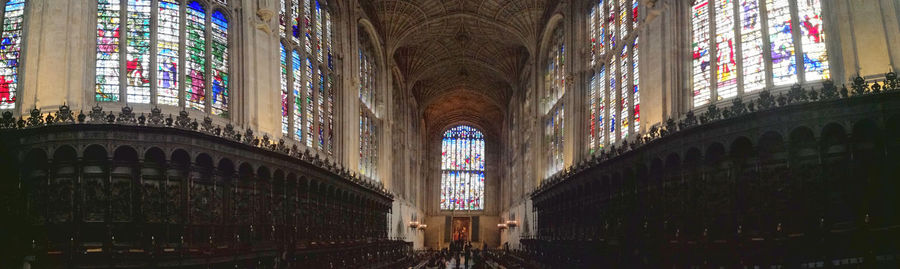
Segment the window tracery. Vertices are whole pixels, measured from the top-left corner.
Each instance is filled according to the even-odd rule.
[[[331,79],[335,74],[331,54],[333,48],[331,27],[333,23],[328,3],[323,0],[281,0],[280,24],[282,47],[281,79],[282,119],[282,133],[308,147],[317,149],[328,154],[334,154],[334,85]],[[314,39],[317,45],[314,52],[310,44]],[[300,33],[305,33],[304,39],[305,43],[300,42]],[[325,31],[312,30],[313,28],[329,30]],[[327,50],[328,59],[319,55],[325,55]],[[314,9],[316,16],[310,17]]]
[[[113,102],[181,106],[210,113],[229,119],[230,88],[229,77],[229,16],[227,12],[227,1],[129,0],[97,0],[97,41],[94,100],[101,102]],[[183,61],[184,68],[178,64]],[[156,44],[150,44],[155,38]]]
[[[442,173],[441,184],[441,210],[483,210],[485,170],[484,154],[485,150],[485,142],[483,133],[478,129],[465,125],[459,125],[448,130],[443,134],[442,141],[441,168]]]
[[[640,127],[640,92],[638,28],[640,23],[639,13],[640,7],[638,0],[599,0],[592,6],[586,24],[591,35],[589,42],[593,52],[589,63],[591,78],[587,87],[589,94],[587,102],[588,128],[586,140],[589,155],[603,149],[606,145],[625,140],[631,133],[638,131]]]
[[[802,82],[830,79],[830,73],[824,35],[821,5],[820,0],[802,0],[798,1],[780,0],[695,0],[692,4],[692,28],[693,106],[696,107],[759,90],[767,86],[776,87]],[[738,14],[738,25],[734,23],[734,14]],[[741,42],[734,41],[739,34]],[[715,39],[710,39],[710,34],[715,34]],[[800,29],[801,33],[794,33],[795,29]],[[742,55],[739,59],[738,52]]]

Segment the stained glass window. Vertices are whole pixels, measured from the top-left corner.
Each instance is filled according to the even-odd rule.
[[[331,18],[326,1],[295,0],[285,0],[282,4],[284,10],[288,10],[292,13],[284,16],[291,20],[290,34],[290,38],[282,37],[282,44],[290,53],[292,57],[287,57],[285,65],[291,68],[286,82],[288,91],[283,111],[291,111],[283,121],[289,123],[286,132],[284,128],[282,133],[292,133],[291,137],[302,144],[313,149],[321,150],[330,154],[333,150],[334,104],[333,83],[332,78],[335,72],[333,67]],[[312,45],[316,46],[314,51]],[[326,51],[328,56],[326,60]]]
[[[201,110],[205,110],[206,102],[206,86],[205,82],[206,66],[206,27],[205,20],[206,14],[205,7],[197,1],[193,1],[188,4],[186,17],[187,21],[186,31],[187,35],[186,41],[187,57],[185,61],[186,65],[186,107]]]
[[[628,64],[629,58],[627,47],[622,49],[620,56],[620,67],[619,71],[621,75],[620,86],[620,105],[619,107],[620,111],[619,116],[621,117],[620,122],[620,139],[624,140],[629,134],[629,129],[630,123],[629,119],[630,115],[630,107],[629,103],[630,93],[629,81],[630,83],[629,74],[631,69]]]
[[[743,80],[744,84],[744,92],[750,92],[762,89],[765,85],[765,70],[763,54],[763,43],[759,10],[759,0],[742,0],[740,6],[741,36]]]
[[[820,0],[712,0],[715,4],[711,7],[708,0],[695,0],[692,19],[693,29],[693,63],[694,107],[701,106],[709,103],[714,96],[716,100],[728,99],[743,93],[750,93],[769,86],[779,87],[799,82],[815,81],[830,78],[828,57],[824,40],[824,32]],[[714,62],[711,62],[708,46],[710,34],[715,34]],[[767,27],[763,28],[762,18],[763,6],[765,14]],[[795,38],[794,27],[799,27],[801,32]],[[734,42],[738,32],[742,42]],[[737,51],[741,51],[741,60],[736,59]],[[710,11],[715,24],[710,25]],[[769,55],[763,52],[768,45]],[[715,70],[707,69],[711,66],[716,66]],[[715,85],[709,78],[715,77]],[[734,15],[739,23],[735,25]],[[769,37],[766,42],[762,37]],[[797,71],[802,70],[802,77]],[[792,18],[800,19],[794,22]],[[772,65],[767,69],[767,63]],[[742,79],[742,84],[737,83]]]
[[[280,49],[280,68],[281,96],[282,128],[282,134],[287,135],[289,131],[290,107],[288,101],[290,95],[288,91],[289,84],[288,81],[287,54],[284,44],[281,44]]]
[[[150,0],[128,0],[127,11],[127,45],[126,49],[127,53],[126,68],[127,101],[130,103],[150,103],[150,21],[151,17],[150,6]]]
[[[2,31],[2,41],[0,41],[0,109],[14,109],[16,105],[16,99],[18,87],[19,60],[22,48],[24,12],[26,0],[8,0],[4,9]]]
[[[483,210],[485,167],[484,155],[485,151],[485,142],[483,133],[475,128],[463,124],[452,128],[444,133],[442,140],[441,167],[442,172],[441,187],[441,210]]]
[[[303,66],[299,50],[294,49],[292,52],[291,62],[292,70],[292,76],[293,110],[294,138],[298,141],[303,141],[303,110],[304,108],[302,104],[303,97],[302,92],[303,78]]]
[[[607,65],[609,68],[609,72],[607,76],[609,80],[609,108],[608,110],[609,114],[608,118],[609,120],[608,127],[609,143],[618,143],[616,129],[617,131],[616,118],[619,102],[617,83],[618,79],[617,67],[618,57],[610,57]]]
[[[790,7],[790,1],[784,0],[767,0],[766,4],[769,29],[769,45],[771,50],[772,72],[773,83],[775,86],[791,84],[797,81],[796,59],[795,56]]]
[[[378,120],[375,113],[375,104],[377,103],[376,86],[376,65],[372,48],[366,31],[360,29],[359,42],[359,67],[358,74],[359,78],[360,130],[360,156],[359,167],[360,173],[370,178],[377,179],[377,132]]]
[[[307,111],[306,116],[306,130],[307,128],[306,143],[307,147],[313,147],[314,136],[312,135],[315,133],[314,118],[313,112],[315,111],[314,105],[315,93],[315,82],[313,77],[314,69],[313,63],[311,58],[307,57],[306,59],[305,72],[305,102]]]
[[[639,61],[639,51],[638,49],[639,37],[635,37],[632,47],[632,66],[631,70],[633,79],[633,85],[632,98],[633,104],[632,108],[633,122],[633,130],[639,130],[640,124],[640,97],[639,86],[640,82]]]
[[[716,4],[716,44],[717,84],[716,88],[718,95],[718,99],[730,98],[737,95],[737,62],[735,58],[734,29],[734,4],[733,0],[715,0]]]
[[[563,126],[564,106],[564,101],[561,101],[565,95],[566,91],[566,53],[564,28],[561,24],[556,26],[551,39],[547,57],[547,69],[545,75],[545,91],[543,101],[546,124],[545,129],[545,144],[547,148],[547,164],[546,171],[548,176],[553,174],[561,170],[563,166],[564,154],[563,150],[564,146],[563,142],[564,130]]]
[[[592,61],[591,69],[593,76],[588,87],[591,89],[588,104],[590,110],[588,127],[590,140],[588,153],[591,154],[601,149],[608,143],[617,143],[639,128],[640,115],[639,70],[638,39],[640,1],[634,0],[598,0],[594,11],[601,13],[600,17],[597,22],[591,21],[587,24],[591,33],[597,33],[598,43],[605,44],[602,55],[598,55],[597,59]]]
[[[825,42],[825,33],[823,27],[823,19],[821,13],[821,0],[803,0],[797,2],[798,15],[801,32],[801,44],[803,51],[804,76],[806,81],[826,79],[830,79],[830,72]]]
[[[217,11],[212,13],[211,24],[212,41],[211,46],[212,59],[211,63],[213,72],[212,77],[212,114],[219,115],[228,118],[227,114],[229,101],[229,95],[228,52],[228,21],[221,12]]]
[[[95,101],[120,102],[178,106],[183,102],[185,107],[199,110],[227,118],[230,100],[228,16],[225,12],[227,1],[215,1],[211,2],[189,1],[182,8],[180,0],[97,0],[97,41],[95,89]],[[122,93],[127,98],[120,100]],[[178,65],[183,61],[185,67]]]
[[[709,0],[695,0],[692,9],[692,28],[693,32],[692,47],[693,85],[693,102],[695,106],[703,105],[709,103],[711,98],[710,91],[711,61],[709,38]]]
[[[95,101],[110,101],[115,102],[119,101],[120,87],[120,43],[121,39],[120,34],[121,9],[120,0],[98,0],[97,23],[97,35],[96,74]]]
[[[282,39],[286,36],[287,24],[290,15],[287,11],[285,0],[280,0],[279,22],[280,35]]]
[[[157,85],[157,104],[178,106],[179,76],[178,68],[180,39],[179,14],[179,2],[176,0],[160,0],[159,4],[157,20],[158,25],[157,48],[157,76],[158,80]]]

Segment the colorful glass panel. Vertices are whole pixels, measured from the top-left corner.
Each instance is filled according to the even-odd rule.
[[[797,76],[795,51],[792,30],[792,25],[790,7],[790,1],[786,0],[767,0],[766,4],[769,30],[769,44],[771,51],[772,70],[773,82],[775,86],[786,85],[797,82]]]
[[[322,14],[322,10],[319,1],[315,1],[315,20],[316,42],[316,54],[318,62],[320,63],[323,61],[323,57],[324,51],[323,53],[324,42]]]
[[[605,117],[607,102],[607,98],[608,92],[606,88],[606,66],[602,66],[599,71],[595,86],[597,93],[597,117],[596,121],[597,127],[597,142],[595,145],[598,150],[604,148],[606,142]]]
[[[763,43],[758,0],[742,0],[740,6],[742,59],[743,81],[743,91],[746,93],[756,91],[765,87],[765,67],[763,53]]]
[[[206,106],[205,82],[206,66],[206,27],[205,22],[206,14],[205,7],[197,1],[193,1],[188,4],[186,17],[187,21],[186,27],[187,31],[186,41],[187,57],[185,60],[187,73],[185,82],[186,84],[186,107],[201,110],[205,110]]]
[[[312,55],[312,42],[311,11],[311,7],[310,0],[302,0],[304,4],[302,5],[303,13],[303,21],[305,32],[305,47],[307,55]]]
[[[161,0],[158,2],[157,33],[157,80],[157,103],[164,105],[178,105],[179,78],[178,73],[179,50],[180,40],[179,2],[176,0]]]
[[[629,81],[630,83],[629,74],[631,69],[628,64],[629,58],[627,46],[622,49],[620,56],[620,67],[619,71],[621,75],[620,86],[620,105],[619,107],[620,111],[619,116],[621,117],[620,122],[620,139],[624,140],[629,135],[630,127],[630,123],[629,119],[630,115],[630,111],[629,98],[631,90],[629,87]]]
[[[291,9],[292,13],[291,26],[292,39],[295,43],[299,44],[300,40],[300,32],[301,34],[300,24],[301,16],[300,18],[301,8],[302,8],[299,3],[299,0],[291,0]]]
[[[618,105],[617,82],[618,73],[617,72],[617,61],[618,57],[611,57],[607,65],[609,68],[608,79],[609,77],[609,90],[608,94],[609,114],[609,122],[608,126],[609,130],[609,143],[613,144],[618,142],[616,130],[617,130],[616,119]]]
[[[627,3],[628,0],[619,0],[619,10],[618,8],[619,14],[619,32],[621,37],[624,38],[628,35],[628,27],[630,26],[628,13],[629,7]]]
[[[805,80],[810,81],[821,80],[830,78],[830,70],[827,52],[825,42],[825,35],[821,6],[821,0],[798,0],[797,5],[798,15],[801,32],[800,42],[803,51],[804,71]]]
[[[212,114],[228,118],[228,108],[230,92],[229,91],[229,83],[228,62],[229,58],[228,45],[228,21],[221,12],[216,11],[212,14],[211,21],[211,34],[212,38],[211,49],[212,84]]]
[[[126,25],[127,33],[127,41],[126,82],[127,102],[132,103],[150,103],[150,40],[151,0],[128,0]]]
[[[442,171],[441,190],[441,210],[483,210],[484,180],[484,153],[485,145],[483,133],[471,126],[461,125],[452,128],[444,133],[442,143],[441,167]]]
[[[290,109],[288,101],[289,97],[288,87],[288,78],[287,57],[287,53],[283,44],[281,44],[280,49],[280,64],[281,100],[282,124],[282,134],[287,135],[289,131],[289,115]]]
[[[285,0],[280,0],[279,22],[280,36],[283,39],[286,35],[287,24],[288,16],[291,16],[287,12],[286,4]]]
[[[709,18],[709,4],[708,0],[695,0],[692,10],[692,28],[693,32],[692,45],[693,86],[693,102],[694,106],[704,105],[710,102],[711,73],[710,64],[709,37],[710,33]]]
[[[616,26],[617,19],[616,11],[616,7],[613,0],[606,1],[606,7],[607,13],[605,21],[606,26],[609,31],[609,40],[608,38],[609,49],[612,49],[616,47],[616,37],[618,36],[617,32],[618,28]]]
[[[735,54],[734,33],[734,4],[733,0],[715,0],[716,5],[715,9],[717,13],[715,17],[716,21],[716,42],[717,86],[716,88],[719,100],[737,96],[737,63]]]
[[[0,109],[14,109],[16,105],[16,98],[18,87],[19,60],[23,35],[23,28],[25,0],[9,0],[4,9],[4,16],[2,32],[2,39],[0,39]]]
[[[299,51],[293,50],[291,55],[292,85],[293,101],[292,99],[293,110],[292,108],[293,113],[294,137],[297,141],[303,141],[303,113],[304,111],[302,89],[303,85],[303,62]]]
[[[640,83],[639,54],[639,37],[635,37],[634,42],[632,46],[632,68],[631,68],[633,80],[632,102],[633,102],[632,108],[633,122],[633,129],[636,131],[640,130],[640,94],[639,87]]]
[[[315,129],[314,122],[314,117],[313,113],[315,110],[314,106],[315,90],[313,74],[314,74],[314,69],[313,64],[311,58],[307,57],[306,60],[306,70],[306,74],[305,78],[307,83],[306,84],[305,93],[306,91],[306,127],[307,131],[306,138],[306,145],[311,148],[313,145]]]
[[[326,94],[325,75],[320,67],[318,70],[318,85],[317,102],[318,108],[317,112],[318,120],[318,149],[325,149],[325,136],[326,134],[325,117],[326,110],[325,103]]]
[[[120,87],[120,67],[121,67],[119,51],[120,51],[120,23],[121,19],[120,15],[121,9],[120,0],[98,0],[97,23],[97,39],[95,101],[104,101],[115,102],[119,101]],[[11,99],[15,98],[14,92],[10,93]]]

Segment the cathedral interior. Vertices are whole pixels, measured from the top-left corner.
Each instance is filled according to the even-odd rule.
[[[0,0],[0,170],[0,268],[851,268],[900,268],[900,135],[900,106],[900,3],[896,0],[21,0]]]

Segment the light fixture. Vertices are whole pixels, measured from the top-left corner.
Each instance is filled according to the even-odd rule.
[[[414,229],[419,227],[420,225],[418,221],[410,221],[409,223],[409,227]]]
[[[501,230],[506,229],[508,228],[507,224],[503,223],[499,223],[501,224],[497,224],[497,227]]]
[[[418,224],[418,229],[421,230],[423,230],[427,228],[427,225],[425,224],[420,224],[419,226]]]
[[[505,224],[509,227],[517,227],[518,224],[517,221],[513,220],[507,220]]]

